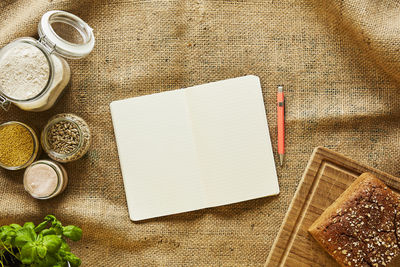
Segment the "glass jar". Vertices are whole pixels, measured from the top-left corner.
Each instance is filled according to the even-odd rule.
[[[4,47],[0,51],[0,105],[7,111],[11,102],[26,111],[42,111],[50,109],[58,99],[68,83],[70,79],[70,69],[68,64],[64,58],[82,58],[88,55],[92,50],[95,42],[92,28],[91,28],[80,18],[70,13],[56,10],[45,13],[42,17],[38,26],[39,40],[29,37],[20,38],[15,40]]]
[[[91,144],[91,133],[88,124],[80,117],[76,115],[68,113],[64,113],[53,116],[45,126],[41,134],[41,141],[43,150],[47,153],[50,158],[59,162],[69,162],[74,161],[84,156],[88,151]]]
[[[57,163],[49,160],[40,160],[32,163],[25,171],[23,181],[25,190],[33,197],[37,199],[48,199],[54,197],[58,195],[64,191],[67,185],[68,181],[68,176],[66,171],[64,167]]]
[[[38,138],[35,132],[32,128],[25,124],[20,122],[14,121],[10,121],[0,125],[0,147],[1,150],[0,155],[0,167],[10,170],[19,170],[25,168],[31,164],[38,156],[40,147]],[[23,136],[27,133],[28,139],[22,139]],[[23,131],[27,131],[24,134]],[[5,153],[3,156],[3,150]]]

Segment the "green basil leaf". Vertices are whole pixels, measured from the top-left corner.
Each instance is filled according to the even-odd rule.
[[[18,224],[10,224],[10,227],[14,229],[15,230],[19,230],[17,229],[23,228]]]
[[[32,242],[28,242],[22,247],[21,252],[20,256],[22,258],[20,259],[23,264],[32,264],[36,257],[36,249],[37,249],[34,243]]]
[[[53,227],[53,228],[55,231],[57,235],[61,236],[63,231],[62,230],[62,226],[60,225],[58,226]]]
[[[43,245],[41,245],[37,247],[37,254],[39,257],[43,259],[46,256],[47,252],[47,248]]]
[[[46,257],[42,258],[44,259],[38,258],[36,258],[34,262],[28,267],[50,267],[59,266],[59,263],[56,257],[52,255],[47,253]],[[26,266],[25,264],[24,266]]]
[[[47,215],[44,219],[49,222],[52,222],[57,220],[55,216],[53,215]]]
[[[70,247],[63,238],[62,240],[62,243],[60,249],[60,251],[64,251],[69,252],[71,251]]]
[[[0,228],[0,232],[4,231],[5,230],[12,228],[11,227],[7,225],[2,226]]]
[[[46,264],[44,259],[36,259],[33,264],[30,265],[30,267],[47,267],[50,266]]]
[[[16,231],[15,244],[16,246],[21,248],[23,246],[28,242],[34,241],[36,238],[36,234],[32,228],[22,228]]]
[[[52,225],[49,229],[53,230],[55,233],[56,234],[61,236],[62,234],[62,228],[63,228],[61,223],[59,223],[55,222],[57,223],[52,223]]]
[[[26,222],[23,226],[23,228],[29,228],[34,229],[35,228],[35,224],[34,226],[33,222]]]
[[[41,233],[37,234],[36,242],[38,243],[42,243],[43,239],[43,235],[44,234]]]
[[[43,237],[43,245],[48,248],[47,249],[48,252],[53,253],[58,251],[61,245],[61,240],[58,236],[54,235],[47,235]]]
[[[58,262],[59,263],[57,259],[54,255],[47,253],[46,257],[42,260],[43,264],[43,267],[54,266],[52,267],[57,266]]]
[[[73,254],[69,252],[67,252],[64,258],[66,260],[70,263],[71,267],[77,267],[81,265],[81,261],[80,258],[79,258]]]
[[[0,229],[0,239],[3,243],[4,242],[10,238],[11,235],[11,237],[15,237],[15,235],[16,235],[14,230],[9,226],[2,226]]]
[[[15,241],[16,233],[13,229],[12,231],[7,232],[7,236],[6,239],[2,242],[6,245],[9,246],[13,246],[15,245]]]
[[[48,223],[49,222],[45,221],[41,223],[34,228],[35,232],[38,233],[45,229]]]
[[[44,236],[49,235],[54,235],[57,233],[53,230],[55,229],[45,229],[40,233]]]
[[[62,234],[62,225],[60,221],[56,219],[57,218],[53,215],[47,215],[44,219],[52,224],[52,226],[57,233],[58,234]]]
[[[67,225],[69,226],[63,227],[63,235],[74,241],[76,241],[80,240],[82,236],[82,232],[81,228],[71,225]]]
[[[9,232],[13,230],[12,229],[10,226],[4,226],[0,227],[0,240],[4,241],[5,239],[6,241]]]

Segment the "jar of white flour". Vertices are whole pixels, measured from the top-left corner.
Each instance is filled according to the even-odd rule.
[[[26,37],[17,39],[0,49],[0,105],[7,111],[11,101],[23,110],[34,111],[42,111],[50,109],[58,99],[68,83],[70,78],[70,68],[67,62],[64,58],[82,58],[88,55],[92,50],[95,42],[92,28],[91,28],[80,18],[70,13],[62,11],[49,11],[43,15],[38,27],[39,40],[30,37]]]

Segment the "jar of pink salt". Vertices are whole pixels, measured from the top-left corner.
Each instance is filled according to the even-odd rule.
[[[33,197],[37,199],[49,199],[58,195],[64,191],[68,182],[68,178],[67,173],[63,166],[55,162],[48,160],[40,160],[33,163],[25,170],[24,177],[23,181],[25,190]]]

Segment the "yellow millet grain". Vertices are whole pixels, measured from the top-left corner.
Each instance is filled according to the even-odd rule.
[[[34,150],[34,143],[33,138],[31,134],[28,129],[23,126],[19,124],[8,124],[0,127],[0,162],[4,165],[9,167],[13,167],[20,166],[28,162],[32,155]]]

